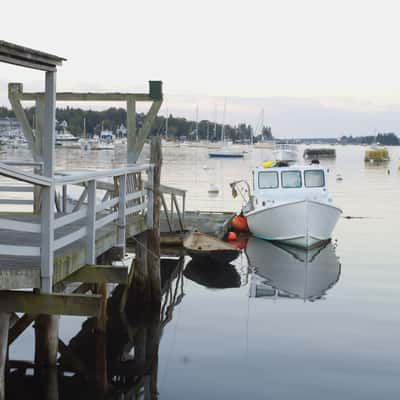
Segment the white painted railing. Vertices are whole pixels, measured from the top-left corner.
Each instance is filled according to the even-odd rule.
[[[0,186],[0,194],[10,192],[37,194],[40,198],[37,211],[19,218],[13,213],[0,216],[0,229],[18,232],[18,243],[0,243],[0,256],[5,255],[40,257],[41,272],[51,283],[54,253],[72,245],[78,245],[85,248],[86,264],[96,264],[96,238],[101,230],[116,231],[117,241],[116,245],[125,249],[127,230],[127,218],[134,214],[146,217],[148,227],[152,227],[153,181],[153,166],[148,164],[129,166],[125,168],[97,171],[87,171],[73,174],[61,173],[50,179],[18,169],[13,166],[0,163],[0,175],[15,180],[19,183],[23,182],[25,186]],[[54,199],[54,205],[47,206],[43,193],[47,189],[47,199],[52,198],[48,196],[50,190]],[[14,204],[11,199],[0,199],[0,204]],[[147,174],[147,183],[145,187],[143,174]],[[20,204],[28,204],[28,200],[16,199],[25,202]],[[51,246],[41,246],[44,241]],[[26,242],[20,239],[26,236]],[[37,168],[37,164],[29,166]],[[31,199],[29,204],[35,203]]]

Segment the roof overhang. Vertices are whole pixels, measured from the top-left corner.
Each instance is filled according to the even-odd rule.
[[[40,51],[21,46],[15,44],[0,40],[0,62],[11,64],[28,68],[45,71],[56,71],[57,66],[61,66],[63,61],[66,61],[66,59]]]

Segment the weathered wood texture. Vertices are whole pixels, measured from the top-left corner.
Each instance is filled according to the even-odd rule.
[[[93,295],[71,294],[36,294],[32,292],[18,291],[0,291],[0,312],[20,312],[32,314],[64,315],[89,316],[95,316],[99,314],[101,297]]]
[[[8,349],[8,336],[10,315],[7,313],[0,313],[0,400],[5,400],[5,377],[6,365]]]
[[[107,266],[103,265],[88,265],[81,268],[71,275],[66,278],[63,282],[65,283],[74,282],[99,283],[117,283],[128,284],[128,267]]]
[[[38,315],[35,321],[35,364],[39,367],[52,367],[56,366],[58,349],[59,315]]]
[[[161,287],[160,264],[160,213],[161,201],[160,184],[161,176],[162,158],[161,141],[160,137],[153,137],[151,144],[151,163],[154,164],[154,183],[153,188],[154,192],[153,201],[153,228],[149,232],[148,247],[149,251],[148,262],[148,267],[150,290],[150,296],[153,306],[159,308],[161,304]]]

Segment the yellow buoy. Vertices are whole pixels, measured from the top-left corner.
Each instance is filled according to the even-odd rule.
[[[261,164],[263,168],[270,168],[275,166],[276,162],[275,160],[268,160],[270,161],[265,161]]]

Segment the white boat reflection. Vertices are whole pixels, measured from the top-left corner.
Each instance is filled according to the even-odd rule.
[[[322,247],[308,251],[300,250],[287,246],[278,245],[267,241],[251,237],[247,245],[246,250],[250,265],[254,271],[251,276],[250,289],[250,297],[258,297],[277,298],[281,297],[296,298],[313,301],[322,297],[326,291],[335,285],[340,278],[341,267],[333,245],[329,243]]]

